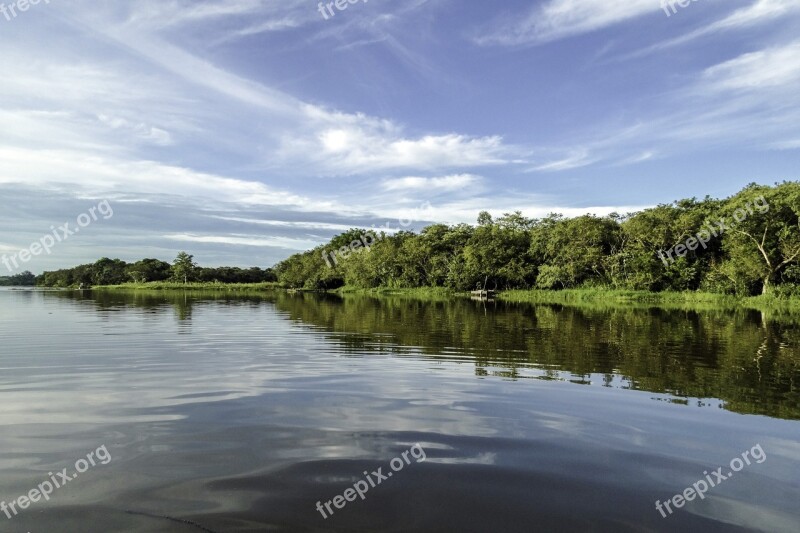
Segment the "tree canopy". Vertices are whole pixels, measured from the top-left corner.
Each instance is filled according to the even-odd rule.
[[[251,283],[274,282],[278,279],[272,270],[255,267],[244,269],[237,267],[221,267],[215,268],[199,267],[194,263],[193,256],[181,251],[173,265],[162,260],[147,258],[131,264],[121,260],[104,258],[94,263],[56,271],[46,272],[36,278],[36,285],[50,287],[69,287],[101,285],[118,285],[130,282],[139,283],[175,280],[182,282],[190,281],[230,283]]]
[[[660,205],[638,212],[600,217],[588,214],[571,219],[555,213],[540,219],[527,218],[520,212],[508,213],[495,219],[486,211],[479,213],[476,226],[435,224],[417,234],[406,232],[384,237],[371,245],[330,262],[324,256],[358,238],[366,231],[354,228],[325,245],[288,258],[274,267],[280,282],[292,288],[329,289],[345,285],[363,288],[386,287],[444,287],[467,291],[477,286],[500,289],[602,287],[653,291],[672,290],[696,290],[743,295],[771,292],[797,294],[800,281],[800,182],[784,182],[771,187],[752,184],[727,200],[690,198]],[[671,258],[675,261],[663,261],[658,252],[678,250]]]
[[[35,275],[29,271],[25,271],[21,273],[9,276],[0,276],[0,286],[33,286],[35,283]]]

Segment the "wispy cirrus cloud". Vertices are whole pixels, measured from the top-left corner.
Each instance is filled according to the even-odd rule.
[[[703,88],[717,90],[759,90],[780,87],[793,87],[800,90],[800,41],[796,41],[787,45],[778,46],[742,55],[736,58],[706,69],[704,73]]]
[[[318,245],[320,242],[309,239],[301,239],[277,237],[258,238],[248,235],[206,235],[184,234],[169,234],[164,236],[165,239],[176,241],[192,243],[217,244],[240,246],[263,247],[268,247],[298,250],[303,250],[312,248]]]
[[[313,230],[338,231],[344,232],[351,228],[352,225],[305,221],[294,221],[248,218],[230,216],[210,215],[214,219],[251,225],[276,227],[285,228],[293,228]]]
[[[800,150],[800,138],[794,138],[796,139],[791,139],[774,143],[769,147],[777,150]]]
[[[122,11],[126,25],[141,31],[155,31],[167,28],[177,28],[229,19],[244,28],[254,28],[264,26],[263,31],[270,31],[275,28],[267,28],[268,22],[278,20],[291,20],[298,26],[301,19],[311,20],[310,14],[304,17],[308,12],[308,3],[303,0],[282,0],[278,2],[270,0],[134,0],[125,7],[117,8],[111,7],[105,9],[104,16],[108,16],[117,9]],[[235,32],[242,32],[241,28]]]
[[[795,17],[800,14],[800,3],[795,0],[755,0],[749,5],[737,9],[722,18],[690,32],[644,48],[624,57],[631,58],[640,57],[687,43],[703,37],[723,32],[747,28],[777,20]]]
[[[507,16],[494,22],[491,29],[476,37],[475,41],[482,45],[510,45],[539,44],[594,31],[649,14],[656,13],[660,9],[656,0],[550,0],[542,5],[533,7],[527,14]]]
[[[127,69],[122,61],[93,63],[90,54],[78,62],[65,57],[41,58],[32,64],[20,55],[10,54],[0,57],[0,66],[8,73],[0,93],[27,105],[35,95],[38,106],[52,108],[64,113],[32,116],[33,110],[20,109],[0,119],[29,122],[40,130],[39,143],[52,143],[62,149],[65,138],[46,134],[60,126],[74,135],[80,133],[87,147],[104,145],[106,150],[128,151],[137,144],[148,143],[158,146],[178,145],[193,142],[213,142],[216,146],[245,151],[245,137],[259,138],[259,153],[264,153],[265,166],[288,165],[312,175],[350,175],[377,170],[461,168],[508,163],[515,149],[504,144],[500,136],[475,136],[454,132],[409,135],[391,120],[327,109],[228,71],[159,37],[162,28],[148,22],[184,6],[180,1],[159,5],[148,3],[136,17],[95,24],[98,34],[149,63],[146,68]],[[256,2],[228,2],[221,6],[204,5],[176,15],[182,22],[240,15],[258,7]],[[236,139],[219,140],[216,131],[220,125],[230,130],[229,119],[235,113],[258,118],[273,125],[268,131],[242,131]],[[91,12],[89,20],[97,20],[100,14]],[[39,75],[48,72],[46,84]],[[9,127],[11,133],[20,129]]]
[[[725,144],[760,143],[762,148],[788,150],[800,148],[796,142],[800,120],[800,40],[745,53],[706,68],[685,88],[669,95],[670,113],[654,113],[647,119],[628,126],[616,124],[598,128],[603,132],[586,134],[579,143],[565,145],[556,157],[529,170],[540,172],[563,171],[595,164],[629,165],[651,160],[655,154],[688,149],[701,143]]]
[[[568,154],[559,158],[545,162],[529,169],[529,172],[539,171],[544,172],[561,171],[584,167],[590,165],[600,159],[596,156],[593,156],[588,148],[583,147],[571,150]]]
[[[196,200],[221,201],[251,205],[293,206],[297,210],[314,209],[331,209],[335,205],[330,202],[315,203],[309,198],[254,181],[232,178],[151,161],[131,160],[99,154],[89,155],[80,150],[57,150],[30,148],[0,147],[0,184],[15,184],[39,187],[74,187],[78,190],[100,195],[110,191],[148,195],[165,195],[184,196],[188,190]]]
[[[506,164],[519,150],[504,144],[500,136],[474,136],[455,132],[423,134],[415,137],[407,135],[401,126],[388,119],[373,117],[359,113],[344,113],[304,101],[286,93],[231,73],[151,33],[141,31],[136,24],[125,23],[121,25],[102,25],[99,30],[105,38],[116,42],[176,77],[181,82],[204,88],[228,99],[237,105],[250,108],[249,112],[274,120],[276,127],[270,133],[272,145],[271,162],[280,161],[288,165],[301,158],[303,167],[316,174],[356,174],[373,170],[418,168],[426,170],[443,168]],[[253,3],[246,2],[241,5],[233,3],[231,9],[245,9]],[[210,17],[218,12],[213,9],[203,15]]]

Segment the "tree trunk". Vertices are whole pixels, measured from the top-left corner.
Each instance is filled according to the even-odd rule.
[[[764,295],[768,294],[770,286],[770,278],[766,277],[763,284],[762,291],[762,295]]]

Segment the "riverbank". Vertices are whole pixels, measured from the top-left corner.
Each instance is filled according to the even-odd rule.
[[[330,292],[334,294],[345,295],[360,295],[380,297],[395,297],[442,300],[469,296],[469,293],[458,292],[451,289],[439,287],[399,288],[378,288],[366,289],[350,287],[344,287]]]
[[[745,297],[699,292],[655,292],[608,289],[585,289],[549,290],[514,290],[498,292],[496,299],[503,302],[605,306],[635,306],[674,307],[704,309],[748,309],[761,310],[800,311],[800,298],[767,296]],[[92,290],[118,291],[123,290],[164,290],[221,291],[231,292],[260,291],[294,291],[273,282],[244,284],[206,283],[153,282],[93,287]],[[327,291],[331,294],[383,297],[396,297],[439,300],[470,297],[469,293],[438,287],[404,288],[377,288],[367,289],[350,287]],[[298,292],[315,292],[299,290]]]
[[[665,307],[722,308],[736,308],[760,310],[783,310],[800,311],[800,298],[790,298],[769,296],[741,297],[729,295],[699,292],[657,292],[605,289],[570,289],[558,291],[536,290],[519,290],[505,291],[498,294],[498,300],[510,302],[575,305],[586,304],[643,305]]]
[[[123,290],[149,290],[154,291],[165,290],[184,290],[217,291],[228,291],[232,292],[245,291],[281,290],[282,286],[278,283],[274,282],[232,284],[228,283],[192,282],[187,283],[175,282],[149,282],[147,283],[129,283],[118,285],[94,286],[89,289],[94,290],[114,291]]]
[[[241,284],[190,282],[185,284],[180,282],[149,282],[147,283],[129,283],[118,285],[94,286],[91,290],[113,291],[170,290],[249,291],[258,290],[268,290],[303,293],[323,293],[345,295],[343,294],[381,296],[396,296],[426,298],[452,298],[466,296],[470,294],[457,292],[446,288],[433,287],[411,288],[378,288],[366,289],[350,287],[345,287],[328,291],[318,291],[303,289],[288,288],[276,282]]]

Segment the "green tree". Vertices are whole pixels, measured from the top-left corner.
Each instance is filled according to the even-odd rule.
[[[467,279],[471,285],[463,288],[475,288],[479,283],[481,287],[504,288],[527,286],[533,271],[529,254],[530,242],[530,229],[536,221],[526,218],[519,212],[507,214],[493,222],[484,211],[479,218],[484,222],[476,228],[464,250],[464,269]]]
[[[157,281],[163,281],[169,279],[171,267],[169,263],[155,259],[147,258],[130,265],[126,268],[126,273],[129,278],[135,282],[141,283]]]
[[[718,217],[722,202],[708,198],[701,201],[694,199],[683,200],[669,204],[664,204],[630,215],[621,221],[621,232],[619,246],[611,258],[612,284],[619,287],[641,290],[691,290],[699,288],[712,265],[721,255],[722,240],[718,238],[712,238],[703,246],[698,246],[696,250],[688,250],[679,256],[673,252],[675,248],[705,229],[706,222]]]
[[[755,280],[760,281],[762,295],[768,293],[784,274],[794,272],[789,268],[800,263],[800,182],[786,182],[773,188],[752,184],[729,201],[725,207],[726,217],[731,227],[725,234],[725,250],[729,257],[720,269],[735,281],[746,284]]]
[[[0,286],[33,286],[36,280],[36,276],[29,271],[24,271],[24,272],[14,275],[7,277],[0,277]]]
[[[574,287],[588,281],[600,284],[610,284],[612,271],[606,259],[618,249],[620,241],[619,223],[608,217],[603,218],[587,215],[567,220],[559,215],[552,215],[534,227],[530,253],[542,261],[536,281],[539,288]]]
[[[188,279],[193,278],[197,266],[193,259],[193,255],[188,254],[184,251],[181,251],[173,262],[172,273],[173,271],[173,277],[177,280],[183,280],[184,284],[188,283]]]
[[[126,262],[116,259],[102,258],[95,263],[91,268],[91,283],[95,285],[117,285],[125,282],[128,278],[126,272],[128,266]],[[87,285],[86,281],[82,279],[76,283]]]

